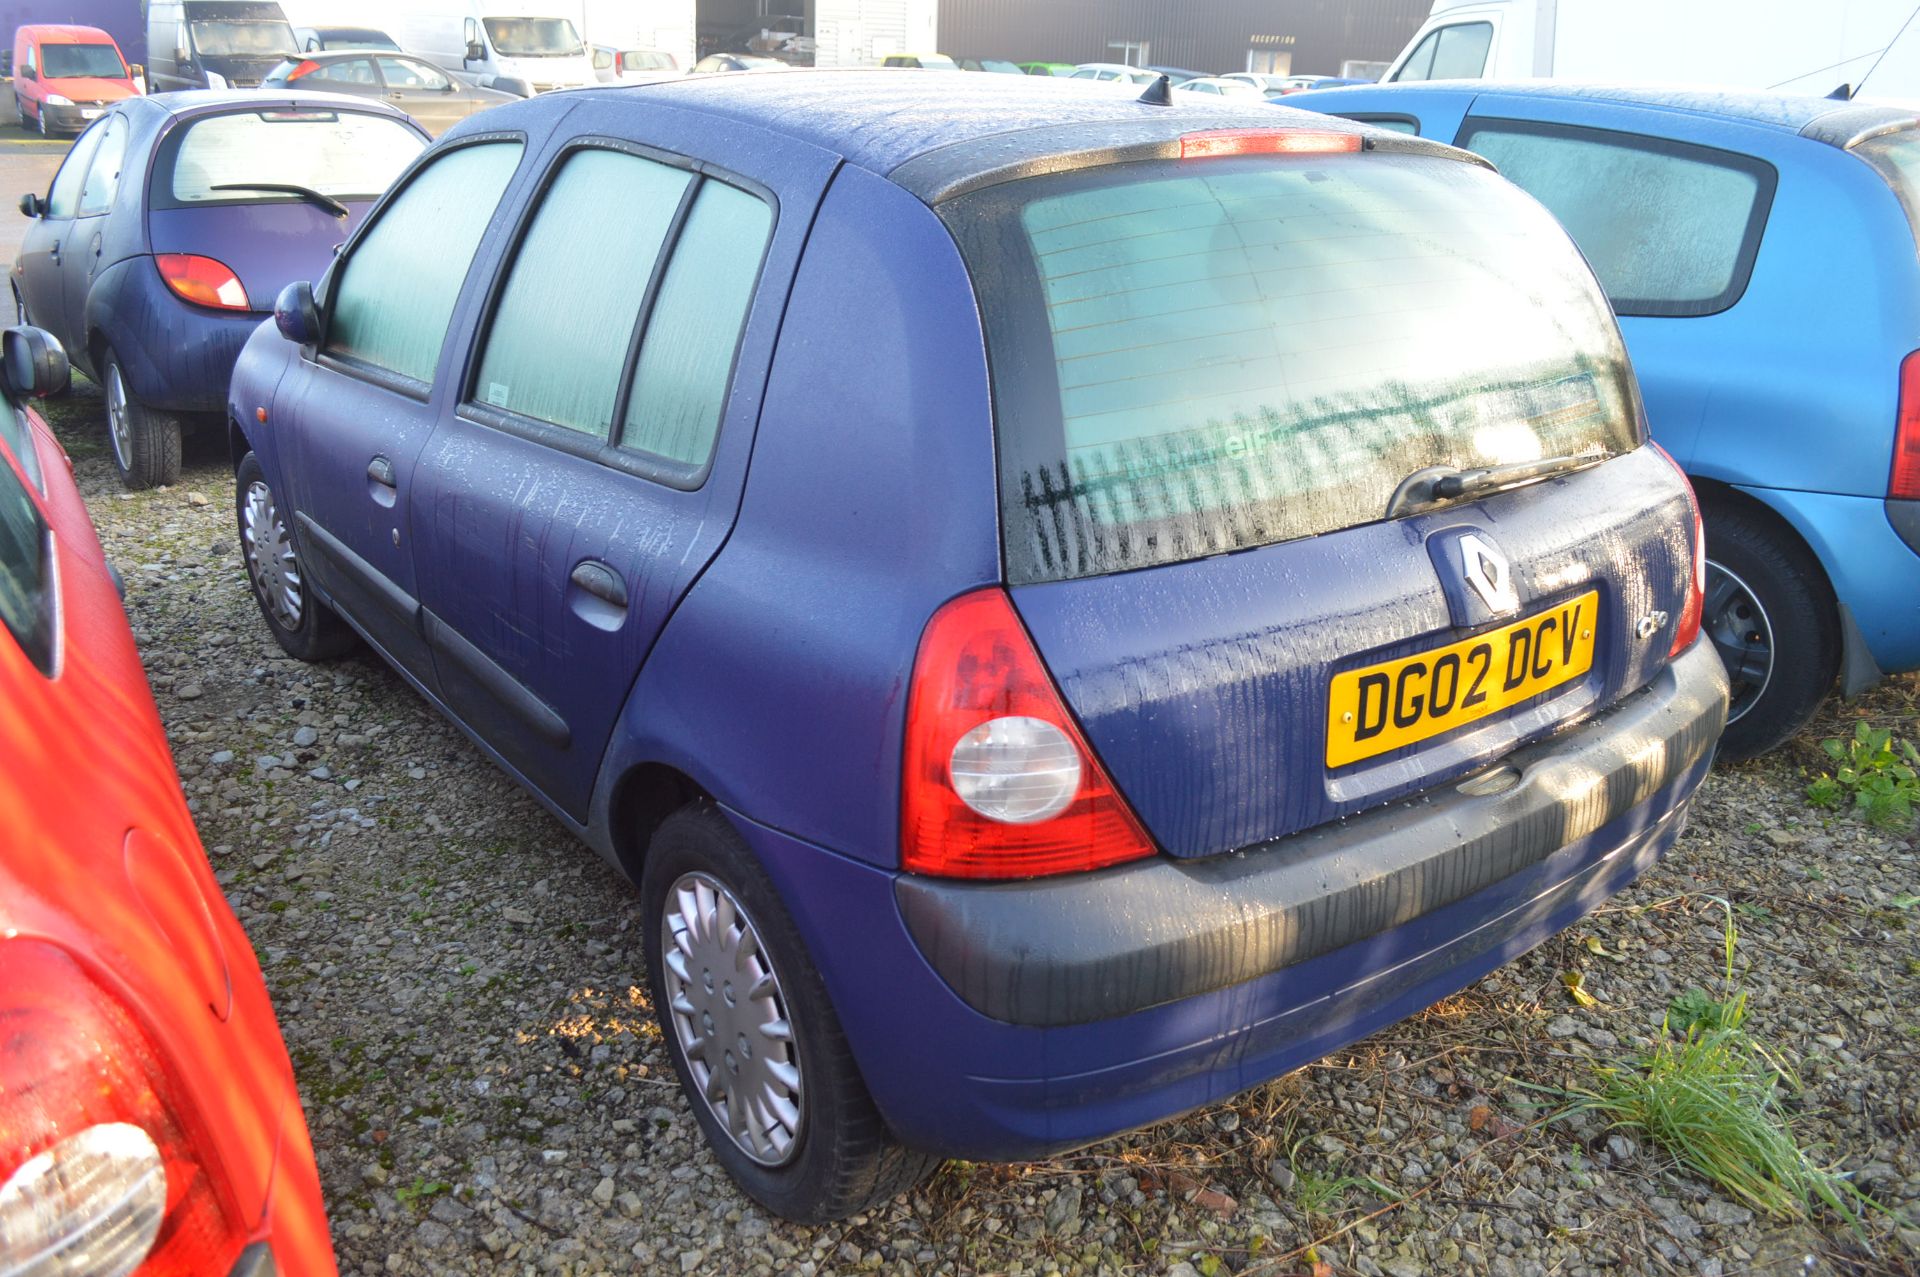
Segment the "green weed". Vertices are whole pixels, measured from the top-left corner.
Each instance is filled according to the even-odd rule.
[[[1853,740],[1826,739],[1821,746],[1836,765],[1832,774],[1823,773],[1807,786],[1808,801],[1821,808],[1840,808],[1850,799],[1855,813],[1880,828],[1903,830],[1912,826],[1916,804],[1920,804],[1920,752],[1911,741],[1895,737],[1889,729],[1873,728],[1863,721],[1857,724]]]

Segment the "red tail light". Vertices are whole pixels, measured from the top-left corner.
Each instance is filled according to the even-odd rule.
[[[1896,499],[1920,500],[1920,350],[1909,354],[1902,362],[1893,459],[1887,496]]]
[[[250,309],[248,296],[242,283],[230,268],[213,258],[190,254],[158,254],[154,259],[162,277],[175,294],[188,301],[203,306],[242,311]]]
[[[123,1006],[62,951],[37,941],[0,941],[6,984],[0,992],[0,1272],[84,1272],[112,1277],[179,1277],[228,1271],[246,1240],[184,1126],[171,1075],[152,1043]]]
[[[1156,848],[1093,754],[1074,722],[1004,591],[994,586],[961,596],[942,607],[930,620],[920,642],[909,695],[902,800],[902,864],[911,872],[970,878],[1018,878],[1091,869],[1153,854]]]
[[[1316,130],[1233,129],[1192,133],[1181,136],[1181,159],[1208,158],[1253,154],[1325,154],[1358,152],[1363,142],[1359,134]]]
[[[1686,488],[1692,523],[1692,560],[1689,584],[1668,659],[1677,656],[1694,642],[1699,635],[1702,627],[1707,562],[1703,520],[1699,500],[1686,474],[1665,450],[1655,443],[1653,447],[1671,464]]]

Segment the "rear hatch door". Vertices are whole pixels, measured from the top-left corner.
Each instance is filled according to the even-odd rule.
[[[1691,523],[1684,483],[1645,440],[1638,397],[1613,317],[1580,255],[1542,208],[1484,168],[1439,156],[1360,153],[1154,161],[1055,173],[985,188],[941,205],[975,268],[993,367],[1006,572],[1015,605],[1099,757],[1162,849],[1199,857],[1250,846],[1462,776],[1639,688],[1666,660],[1684,597]],[[1435,476],[1575,457],[1560,476],[1482,495],[1445,498],[1427,487]]]

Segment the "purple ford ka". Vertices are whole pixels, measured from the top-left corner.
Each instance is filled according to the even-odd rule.
[[[1724,722],[1727,679],[1700,627],[1703,557],[1688,484],[1651,445],[1614,317],[1582,257],[1544,210],[1463,150],[1260,104],[1151,101],[1044,78],[852,72],[721,76],[542,96],[458,125],[393,186],[315,288],[293,284],[236,366],[229,415],[241,546],[265,624],[288,653],[313,661],[366,641],[640,890],[652,1003],[692,1110],[736,1181],[780,1214],[834,1218],[910,1186],[940,1158],[1023,1159],[1081,1145],[1253,1087],[1427,1005],[1553,934],[1632,880],[1677,838]]]
[[[107,397],[113,458],[124,482],[135,489],[175,481],[180,465],[181,415],[220,413],[237,353],[288,282],[317,275],[369,205],[428,141],[408,117],[383,105],[335,95],[249,92],[178,92],[121,101],[77,138],[46,195],[24,195],[20,210],[33,220],[12,271],[17,316],[58,336],[74,364],[102,385]]]

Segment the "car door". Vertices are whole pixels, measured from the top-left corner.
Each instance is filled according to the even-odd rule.
[[[411,116],[436,137],[466,117],[472,110],[472,92],[456,93],[453,81],[442,72],[416,59],[382,55],[376,59],[387,100]]]
[[[324,594],[399,667],[430,688],[433,667],[421,631],[409,518],[415,462],[435,423],[450,322],[476,256],[525,150],[518,135],[494,135],[438,152],[410,174],[378,208],[329,273],[321,298],[323,337],[289,372],[277,393],[271,427],[285,432],[284,496],[291,504],[302,564]]]
[[[1456,136],[1456,144],[1478,152],[1552,211],[1586,255],[1614,307],[1631,354],[1654,436],[1685,467],[1691,465],[1725,351],[1740,344],[1731,310],[1744,292],[1756,259],[1777,183],[1774,166],[1753,157],[1672,136],[1690,127],[1684,116],[1632,108],[1579,110],[1579,104],[1488,94],[1478,97]]]
[[[543,164],[543,181],[477,324],[463,400],[421,457],[414,514],[416,564],[443,700],[529,782],[571,817],[583,817],[612,726],[664,621],[732,527],[775,334],[806,227],[836,160],[828,153],[744,126],[728,125],[725,149],[702,147],[713,126],[665,107],[649,112],[647,149],[608,139],[631,129],[634,116],[611,103],[587,100],[575,107],[567,124],[582,139]]]
[[[81,191],[104,130],[105,120],[89,127],[74,144],[55,176],[39,217],[34,220],[23,239],[19,259],[20,298],[31,322],[54,333],[68,349],[74,349],[72,333],[65,324],[65,264],[79,204]]]
[[[68,349],[84,349],[87,299],[102,264],[103,242],[127,150],[130,121],[118,111],[104,117],[97,130],[101,138],[87,167],[60,265],[62,280],[62,332],[82,344],[78,347],[69,344]]]

